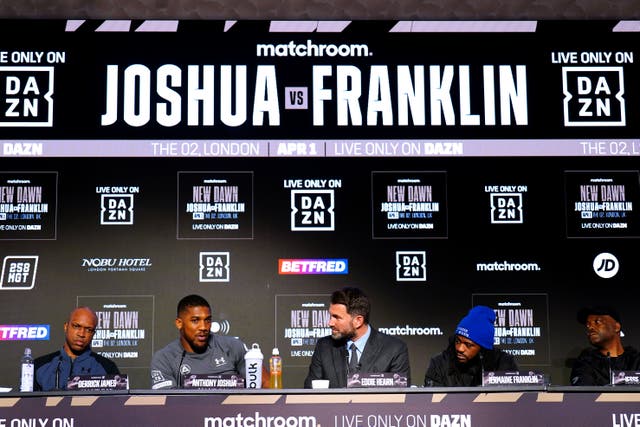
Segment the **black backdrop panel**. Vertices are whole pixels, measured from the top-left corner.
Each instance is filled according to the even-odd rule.
[[[113,358],[130,375],[132,388],[147,388],[151,354],[178,335],[173,324],[176,302],[187,293],[201,293],[213,304],[213,331],[260,344],[266,356],[277,345],[283,354],[285,387],[301,388],[315,340],[326,333],[327,297],[338,286],[360,286],[372,297],[372,325],[409,343],[413,383],[420,386],[430,357],[444,349],[459,320],[473,304],[486,303],[500,314],[498,346],[514,353],[522,365],[546,371],[554,384],[567,384],[570,362],[588,342],[574,316],[579,307],[604,302],[615,304],[622,313],[625,344],[635,344],[640,325],[633,315],[639,292],[637,259],[640,142],[638,138],[637,32],[625,32],[620,22],[534,22],[465,24],[443,31],[429,22],[265,22],[4,21],[0,29],[0,254],[3,264],[0,288],[0,345],[5,362],[0,368],[0,386],[17,384],[19,357],[27,345],[39,356],[62,346],[62,323],[75,305],[89,304],[99,313],[101,329],[93,348]]]

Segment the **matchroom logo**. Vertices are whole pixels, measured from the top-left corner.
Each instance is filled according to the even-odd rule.
[[[413,281],[426,282],[427,278],[426,273],[426,251],[396,251],[396,281],[400,282]]]
[[[199,278],[200,282],[230,282],[230,252],[200,252],[199,257]]]
[[[3,264],[2,275],[0,283],[0,289],[19,290],[28,290],[34,288],[38,262],[38,256],[5,256]]]

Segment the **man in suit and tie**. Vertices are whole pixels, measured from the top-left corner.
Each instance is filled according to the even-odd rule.
[[[407,378],[407,384],[410,385],[410,369],[408,349],[405,343],[399,339],[379,332],[369,324],[370,302],[368,298],[359,288],[346,287],[336,291],[331,295],[329,311],[330,317],[328,325],[331,329],[331,335],[319,339],[315,347],[308,373],[304,383],[304,388],[311,388],[313,379],[329,379],[329,388],[343,388],[347,386],[347,378],[357,373],[396,373]]]

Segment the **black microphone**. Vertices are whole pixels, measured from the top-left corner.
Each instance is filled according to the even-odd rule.
[[[613,385],[613,374],[611,361],[610,352],[608,351],[606,355],[607,357],[608,366],[609,370],[609,385]]]
[[[59,382],[60,372],[62,360],[63,360],[62,355],[60,355],[58,359],[58,363],[56,368],[55,383],[55,390],[60,390],[60,386]]]
[[[479,356],[481,368],[481,386],[484,386],[484,378],[485,374],[484,363],[484,358],[482,350],[478,353]]]
[[[186,354],[186,350],[183,350],[180,361],[178,367],[178,388],[182,388],[183,386],[183,376],[181,370],[182,364]]]
[[[350,372],[349,371],[349,354],[346,348],[342,346],[341,351],[341,352],[346,364],[346,368],[347,378],[348,378]]]

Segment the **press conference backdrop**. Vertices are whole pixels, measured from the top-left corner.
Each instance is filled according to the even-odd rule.
[[[62,347],[62,325],[73,306],[90,305],[100,318],[92,349],[114,360],[131,378],[131,388],[147,388],[151,355],[178,335],[173,323],[178,299],[195,292],[212,302],[214,332],[260,345],[266,358],[275,345],[283,356],[285,388],[301,388],[316,340],[328,334],[328,296],[344,285],[361,287],[372,297],[372,326],[408,342],[414,384],[421,385],[429,358],[445,347],[459,320],[472,305],[485,304],[497,310],[495,346],[513,353],[522,367],[550,373],[552,384],[567,384],[571,360],[589,343],[574,315],[581,306],[610,302],[621,310],[625,344],[639,346],[637,246],[640,224],[638,42],[637,21],[491,21],[482,22],[370,21],[193,21],[4,20],[0,48],[0,231],[2,266],[0,296],[1,386],[16,386],[22,349],[31,347],[36,357]]]

